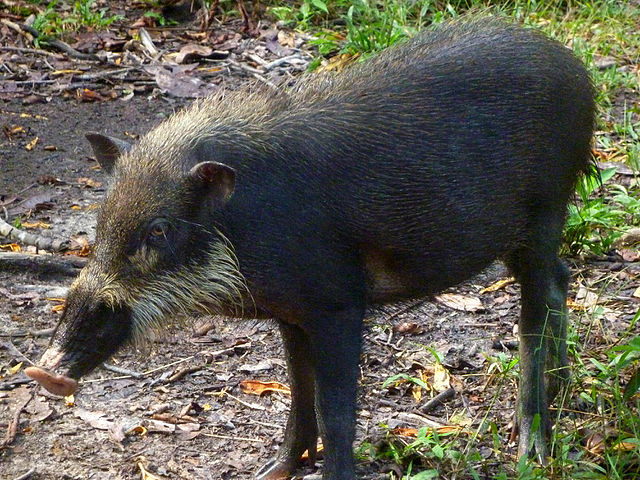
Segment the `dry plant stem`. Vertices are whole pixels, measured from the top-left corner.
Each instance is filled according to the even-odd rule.
[[[5,436],[2,442],[0,442],[0,450],[6,448],[14,441],[16,436],[17,436],[21,413],[31,401],[35,394],[35,390],[32,390],[30,396],[18,406],[12,417],[11,421],[9,422]]]
[[[110,364],[105,363],[101,366],[106,370],[123,375],[127,375],[136,378],[141,378],[145,375],[139,372],[115,366]]]
[[[164,383],[167,384],[181,379],[187,375],[202,370],[204,367],[204,365],[197,365],[195,366],[187,367],[180,370],[167,379]]]
[[[8,333],[0,333],[0,337],[20,338],[21,337],[43,337],[50,336],[54,332],[54,328],[47,328],[47,329],[28,331],[24,332]]]
[[[3,236],[26,245],[34,246],[38,249],[54,252],[61,252],[69,249],[69,242],[41,237],[16,228],[1,219],[0,220],[0,236]]]
[[[64,58],[62,55],[40,49],[10,46],[0,46],[0,51],[11,51],[21,53],[27,53],[52,57],[59,60]]]
[[[420,407],[420,411],[423,413],[428,413],[439,405],[444,403],[455,396],[455,392],[454,388],[448,388],[448,389],[440,393]]]
[[[13,480],[26,480],[30,478],[36,471],[35,468],[30,469],[30,470],[16,478]]]

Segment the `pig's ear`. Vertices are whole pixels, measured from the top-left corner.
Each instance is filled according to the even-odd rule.
[[[89,132],[85,136],[91,145],[95,156],[100,166],[106,173],[111,174],[113,173],[115,162],[124,152],[130,150],[131,146],[130,144],[122,140],[100,134],[99,133]]]
[[[189,172],[189,176],[198,186],[202,188],[218,201],[222,203],[226,202],[232,196],[235,186],[235,171],[230,167],[221,163],[207,161],[196,164]]]

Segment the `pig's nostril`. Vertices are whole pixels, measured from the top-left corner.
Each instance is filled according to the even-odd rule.
[[[77,388],[77,381],[68,377],[51,373],[39,367],[29,367],[25,369],[25,374],[36,381],[52,394],[63,396],[67,396],[73,394]]]

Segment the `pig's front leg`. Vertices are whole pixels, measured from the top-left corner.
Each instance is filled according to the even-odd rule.
[[[257,475],[257,480],[274,480],[290,477],[299,465],[301,456],[307,449],[309,453],[309,461],[312,466],[315,462],[318,434],[318,429],[314,405],[315,390],[310,340],[305,332],[298,326],[280,322],[280,329],[284,345],[292,394],[292,402],[283,443],[276,456],[261,468]]]

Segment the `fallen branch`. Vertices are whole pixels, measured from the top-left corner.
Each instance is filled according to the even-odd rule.
[[[35,235],[18,229],[1,219],[0,220],[0,236],[3,236],[26,245],[30,245],[42,250],[54,252],[60,252],[68,250],[70,246],[68,241],[56,240]]]
[[[0,270],[15,270],[22,271],[35,270],[41,273],[46,273],[76,277],[87,262],[87,257],[30,254],[7,252],[0,252]]]

